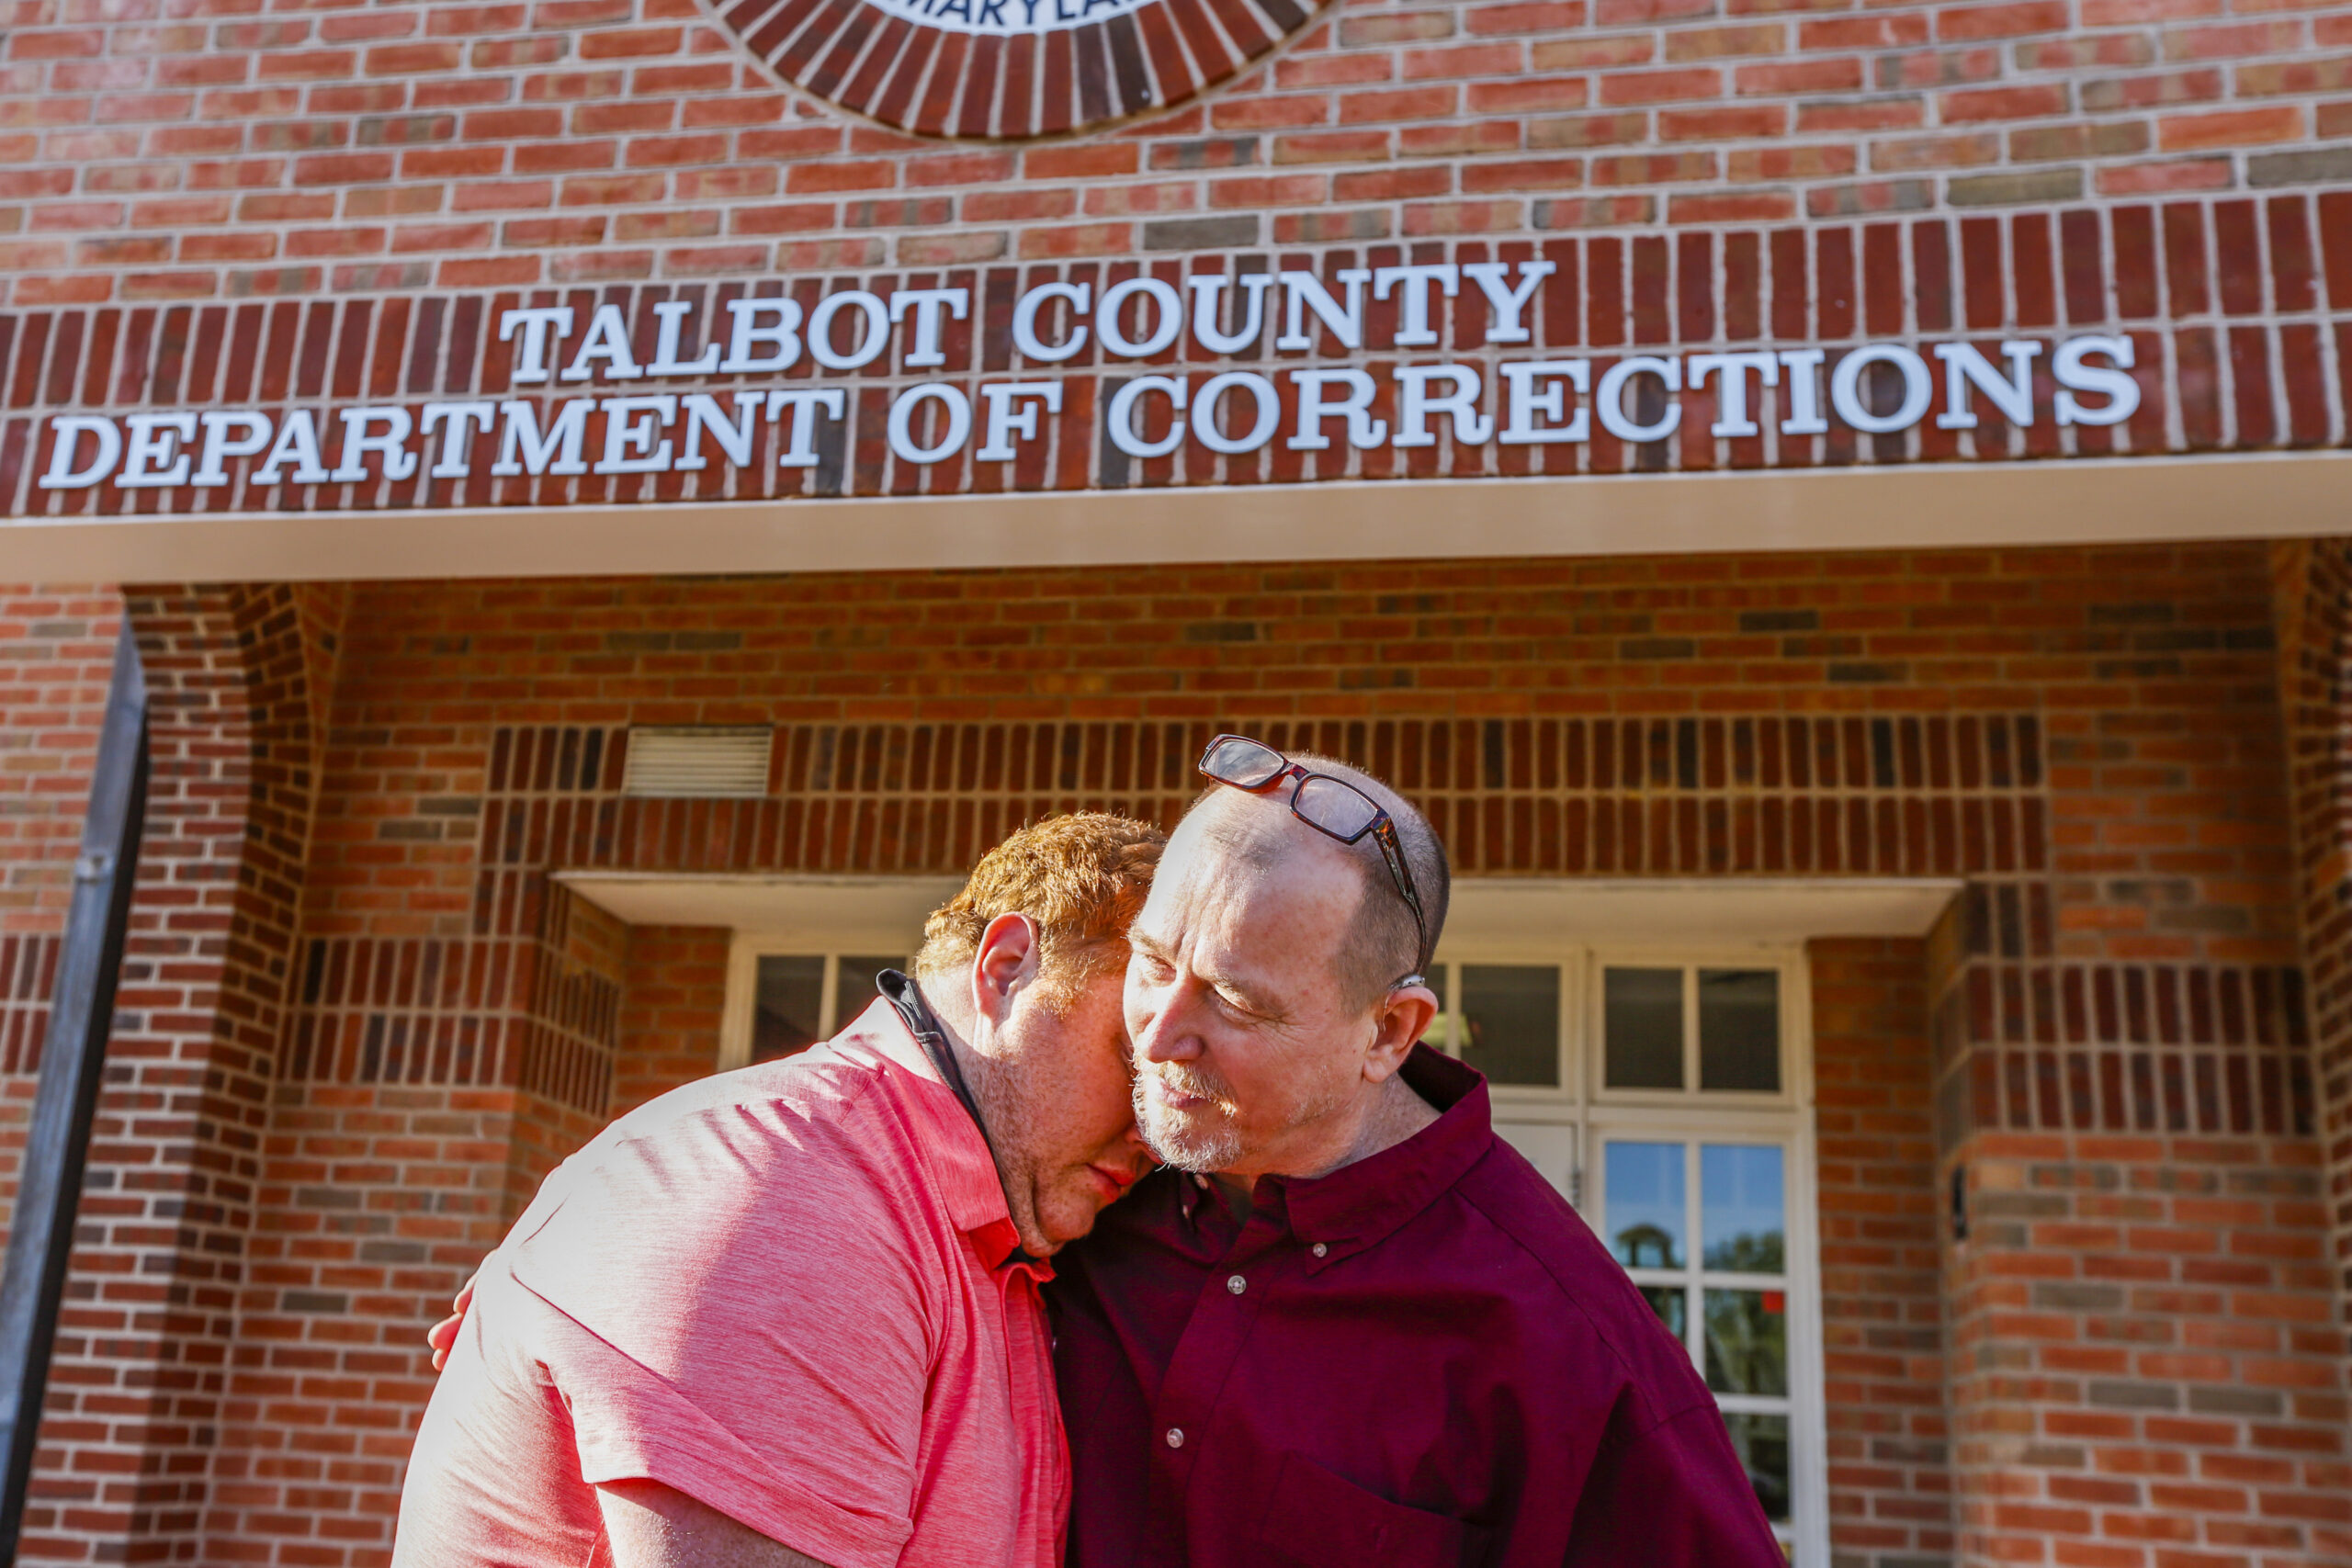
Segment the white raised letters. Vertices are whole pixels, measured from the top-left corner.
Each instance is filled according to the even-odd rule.
[[[469,401],[427,403],[423,412],[420,428],[428,437],[437,425],[445,427],[440,457],[428,473],[431,478],[463,478],[470,474],[469,449],[471,432],[476,429],[485,433],[494,425],[497,405],[484,400]]]
[[[802,345],[798,333],[803,313],[798,302],[784,295],[729,300],[728,304],[731,323],[727,358],[718,367],[722,373],[756,373],[783,371],[797,362]],[[754,355],[754,348],[763,345],[767,352]]]
[[[365,459],[371,451],[380,457],[382,478],[394,480],[407,479],[415,472],[419,459],[405,448],[413,425],[408,409],[398,405],[377,405],[341,410],[339,417],[343,427],[342,459],[332,477],[337,482],[361,482],[369,478]],[[382,431],[370,434],[370,426],[381,424]]]
[[[908,368],[943,366],[946,362],[941,344],[943,308],[957,321],[967,319],[969,308],[969,289],[958,288],[895,290],[889,298],[889,321],[894,323],[903,321],[911,312],[914,318],[913,342],[902,362]]]
[[[1198,275],[1186,279],[1192,297],[1192,323],[1194,339],[1212,353],[1229,355],[1247,351],[1258,344],[1264,329],[1265,296],[1275,280],[1267,273],[1244,273],[1236,280],[1242,300],[1240,310],[1243,324],[1229,333],[1221,330],[1219,298],[1228,280],[1221,274]]]
[[[500,408],[503,419],[497,459],[490,471],[495,476],[534,475],[577,475],[587,471],[582,454],[587,415],[595,401],[590,398],[564,400],[560,412],[542,434],[535,405],[520,399],[503,401]]]
[[[1047,344],[1037,336],[1036,317],[1045,306],[1058,299],[1069,303],[1073,320],[1088,313],[1092,297],[1091,285],[1057,282],[1042,285],[1024,293],[1015,307],[1012,326],[1014,346],[1024,358],[1037,363],[1061,363],[1081,352],[1090,331],[1082,325],[1073,327],[1069,336],[1058,344]]]
[[[877,358],[888,344],[891,321],[889,309],[878,296],[864,290],[849,290],[825,296],[808,315],[808,344],[810,355],[820,364],[831,369],[857,369]],[[844,352],[837,347],[833,328],[840,312],[854,309],[865,317],[865,334],[854,347]]]
[[[129,437],[117,483],[123,488],[163,487],[187,483],[192,461],[181,447],[195,438],[197,421],[193,412],[132,414],[127,420]]]
[[[740,468],[751,465],[755,424],[766,398],[761,391],[739,391],[732,395],[736,412],[732,419],[723,416],[716,400],[707,394],[688,394],[680,400],[686,423],[681,442],[682,454],[672,466],[674,470],[690,471],[705,468],[708,460],[703,456],[702,438],[706,433],[718,442],[729,465]]]
[[[673,393],[607,399],[600,405],[605,416],[604,453],[593,470],[600,474],[663,472],[671,468],[673,453],[673,443],[659,433],[675,422],[678,400]]]
[[[1174,288],[1164,281],[1148,276],[1135,276],[1106,288],[1095,315],[1097,338],[1107,351],[1125,358],[1147,358],[1168,348],[1183,330],[1184,319],[1183,304]],[[1128,299],[1139,297],[1151,302],[1146,316],[1152,323],[1149,332],[1137,338],[1127,338],[1121,324],[1121,311]]]
[[[589,329],[560,379],[566,381],[585,381],[598,375],[594,364],[602,362],[604,377],[616,380],[640,379],[645,373],[635,360],[629,340],[628,325],[617,305],[605,304],[597,307],[591,318]]]
[[[1317,344],[1303,324],[1305,312],[1310,310],[1343,347],[1352,349],[1363,346],[1363,290],[1371,275],[1367,269],[1342,269],[1335,276],[1345,292],[1345,305],[1333,297],[1318,277],[1305,271],[1283,271],[1279,279],[1284,292],[1284,330],[1274,344],[1279,352],[1312,350]]]
[[[102,482],[113,470],[122,452],[122,431],[113,418],[82,415],[58,415],[51,420],[52,447],[51,463],[39,483],[42,490],[69,490],[91,488]],[[75,468],[82,439],[85,434],[94,438],[94,453],[86,467]]]
[[[1285,451],[1327,453],[1325,472],[1351,472],[1355,450],[1586,444],[1600,431],[1624,444],[1658,443],[1681,431],[1689,395],[1712,392],[1711,438],[1761,438],[1769,406],[1792,442],[1844,430],[1897,436],[1933,414],[1939,429],[1977,429],[1986,405],[2020,428],[2038,419],[2036,373],[2047,358],[2058,425],[2118,425],[2141,408],[2133,338],[2105,334],[1984,343],[1868,341],[1834,350],[1804,346],[1510,358],[1473,357],[1474,326],[1455,360],[1412,362],[1450,336],[1446,301],[1483,296],[1486,345],[1533,341],[1536,294],[1554,264],[1531,260],[1127,276],[1107,285],[1050,277],[980,310],[968,286],[763,295],[714,302],[707,319],[694,299],[647,299],[650,321],[617,304],[522,307],[497,316],[514,389],[506,397],[304,408],[156,410],[51,415],[40,491],[360,483],[473,478],[472,455],[495,436],[494,477],[687,473],[754,465],[765,423],[781,469],[809,469],[881,434],[897,462],[929,467],[960,456],[1001,465],[1043,450],[1148,459],[1255,454],[1282,435]],[[1138,376],[1114,363],[1079,386],[1042,371],[1099,347],[1106,362],[1314,351],[1335,344],[1367,361],[1201,368]],[[714,375],[779,378],[776,384],[649,394],[555,398],[518,395],[528,383],[611,383]],[[782,383],[806,358],[825,371],[873,370],[870,394],[844,383]],[[981,378],[1003,367],[1009,344],[1029,378]],[[1393,321],[1370,319],[1367,301],[1393,301]],[[337,462],[328,467],[321,421],[334,426]],[[910,368],[945,378],[909,385],[893,373]],[[649,362],[636,358],[639,330],[656,345]],[[832,483],[872,482],[851,465]],[[975,323],[950,345],[949,321]],[[734,493],[707,479],[696,493]],[[1069,482],[1060,460],[1046,483]]]
[[[543,381],[550,378],[548,359],[551,335],[557,341],[571,334],[575,313],[568,307],[539,307],[511,310],[502,313],[498,334],[501,343],[513,341],[521,333],[509,378],[515,381]]]
[[[1461,268],[1463,274],[1476,282],[1488,300],[1491,315],[1486,340],[1490,344],[1528,343],[1532,333],[1522,319],[1524,310],[1540,283],[1556,270],[1556,265],[1547,260],[1518,263],[1519,281],[1515,286],[1506,281],[1511,269],[1509,264],[1488,262],[1467,264]]]
[[[778,457],[779,468],[816,468],[820,460],[814,444],[818,413],[838,423],[845,416],[846,394],[840,388],[775,389],[767,395],[766,418],[774,423],[787,408],[793,415],[785,449]]]
[[[1913,350],[1894,343],[1871,343],[1844,355],[1834,368],[1831,379],[1831,403],[1840,419],[1855,430],[1873,434],[1890,434],[1905,430],[1918,422],[1934,398],[1934,381],[1923,359]],[[1894,413],[1883,415],[1875,413],[1863,404],[1860,389],[1861,373],[1878,363],[1895,366],[1904,382],[1904,400]]]
[[[1398,347],[1434,345],[1441,340],[1430,322],[1430,288],[1435,285],[1448,299],[1458,296],[1460,269],[1453,265],[1414,265],[1377,268],[1374,277],[1374,298],[1384,300],[1398,290],[1400,323],[1392,342]]]
[[[1184,410],[1187,402],[1187,386],[1182,379],[1162,376],[1146,376],[1126,382],[1114,394],[1107,413],[1109,437],[1115,447],[1129,457],[1148,458],[1159,457],[1173,452],[1183,442],[1187,423],[1182,418],[1171,418],[1168,433],[1157,440],[1148,441],[1138,434],[1135,426],[1136,403],[1147,394],[1167,395],[1177,413]]]
[[[266,415],[250,411],[206,412],[199,417],[204,434],[199,459],[190,482],[201,488],[227,484],[226,459],[257,455],[268,446],[275,423]],[[233,427],[243,434],[234,439],[227,434]]]
[[[925,382],[908,389],[893,401],[888,419],[888,439],[891,451],[903,461],[925,466],[943,461],[962,447],[969,434],[972,414],[969,400],[960,389],[943,382]],[[943,412],[938,437],[929,447],[916,444],[913,423],[925,402],[939,402]]]
[[[1476,367],[1457,363],[1425,367],[1398,367],[1395,373],[1398,390],[1396,432],[1390,445],[1402,448],[1434,446],[1438,436],[1427,427],[1427,418],[1433,414],[1450,414],[1453,422],[1453,438],[1458,445],[1482,445],[1493,435],[1493,419],[1478,412],[1478,400],[1484,386]],[[1453,389],[1442,396],[1431,396],[1430,385],[1441,378],[1451,382]]]
[[[693,312],[692,301],[677,300],[656,303],[651,307],[658,321],[655,360],[646,367],[646,374],[655,377],[707,374],[718,369],[721,351],[714,341],[692,362],[678,359],[684,320]]]
[[[1271,439],[1280,420],[1281,406],[1278,393],[1270,379],[1253,372],[1227,372],[1213,377],[1200,387],[1193,400],[1193,430],[1197,439],[1209,450],[1227,455],[1241,455],[1258,450]],[[1247,435],[1230,436],[1220,423],[1220,404],[1229,392],[1238,389],[1248,390],[1256,403],[1256,418]]]
[[[1702,387],[1710,374],[1718,376],[1717,416],[1709,432],[1718,437],[1758,436],[1761,429],[1749,412],[1747,378],[1752,373],[1768,388],[1779,385],[1780,362],[1772,354],[1758,352],[1691,355],[1687,361],[1689,385],[1694,390]]]
[[[1057,380],[984,384],[980,389],[987,406],[986,439],[975,457],[979,461],[1012,461],[1018,456],[1012,438],[1034,440],[1038,438],[1040,406],[1046,412],[1058,413],[1062,409],[1063,384]]]
[[[324,466],[315,417],[310,410],[295,409],[282,417],[276,440],[270,448],[262,468],[251,475],[252,483],[266,486],[287,482],[284,465],[293,463],[292,483],[306,485],[328,482],[331,477]]]
[[[1637,374],[1657,377],[1669,392],[1681,390],[1681,368],[1679,360],[1638,355],[1620,361],[1604,371],[1593,400],[1602,428],[1621,440],[1636,445],[1665,438],[1679,425],[1682,410],[1679,400],[1669,400],[1657,418],[1646,423],[1638,423],[1624,412],[1624,396],[1628,382]]]
[[[1571,419],[1565,412],[1565,385],[1582,396],[1590,391],[1590,364],[1585,360],[1506,362],[1498,367],[1508,389],[1508,422],[1498,440],[1501,445],[1539,445],[1577,443],[1589,440],[1589,409],[1579,406]],[[1534,420],[1539,413],[1549,423],[1539,426]]]
[[[2009,422],[2023,428],[2035,423],[2031,362],[2041,353],[2041,345],[2032,341],[2012,340],[2002,343],[2001,351],[2010,366],[2010,376],[2004,378],[1974,345],[1965,343],[1939,344],[1933,351],[1945,364],[1947,408],[1936,420],[1939,429],[1975,428],[1979,422],[1971,404],[1969,389],[1972,385],[1993,401]]]
[[[2052,358],[2052,373],[2062,389],[2054,398],[2055,419],[2059,424],[2114,425],[2128,420],[2141,404],[2141,392],[2136,379],[2125,373],[2135,365],[2135,348],[2130,337],[2093,335],[2075,338],[2063,344]],[[2109,400],[2102,408],[2086,408],[2075,397],[2075,392],[2101,393]],[[2096,354],[2110,359],[2114,367],[2101,367],[2086,363],[2088,355]]]

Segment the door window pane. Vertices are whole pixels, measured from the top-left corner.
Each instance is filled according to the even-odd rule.
[[[1559,1085],[1560,971],[1556,965],[1463,965],[1459,968],[1459,1002],[1467,1037],[1462,1042],[1464,1059],[1497,1084],[1553,1088]]]
[[[1717,1393],[1781,1397],[1788,1393],[1785,1292],[1776,1291],[1708,1289],[1704,1293],[1705,1337],[1705,1373],[1709,1386]]]
[[[768,955],[758,958],[752,1060],[761,1062],[797,1054],[817,1042],[820,1026],[825,962],[821,955]]]
[[[1781,1415],[1727,1413],[1724,1417],[1733,1443],[1768,1518],[1776,1523],[1786,1523],[1790,1517],[1790,1489],[1789,1417]]]
[[[1682,1286],[1641,1285],[1636,1287],[1663,1324],[1669,1329],[1679,1341],[1685,1337],[1687,1324],[1687,1292]]]
[[[1702,1256],[1706,1269],[1736,1272],[1779,1273],[1784,1268],[1783,1156],[1779,1146],[1706,1145],[1701,1151]]]
[[[1617,1089],[1680,1089],[1683,1086],[1682,970],[1672,968],[1609,968],[1604,976],[1605,1085]]]
[[[848,1028],[871,1004],[878,993],[875,983],[876,976],[884,969],[902,967],[906,961],[903,957],[843,955],[838,961],[832,1028],[836,1033]]]
[[[1682,1144],[1619,1143],[1606,1145],[1604,1205],[1611,1248],[1620,1262],[1629,1268],[1669,1269],[1685,1267],[1686,1186]]]
[[[1778,1093],[1781,1087],[1779,1055],[1779,976],[1776,971],[1702,969],[1698,976],[1701,1089]]]

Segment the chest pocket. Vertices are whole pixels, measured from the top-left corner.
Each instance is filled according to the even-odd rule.
[[[1353,1484],[1295,1452],[1284,1458],[1255,1540],[1274,1554],[1269,1561],[1294,1568],[1459,1568],[1467,1563],[1484,1533],[1453,1517],[1395,1503]]]

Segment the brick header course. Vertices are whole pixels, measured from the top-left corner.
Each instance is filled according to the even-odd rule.
[[[1636,472],[2338,446],[2347,438],[2346,376],[2352,373],[2352,191],[1789,227],[1250,254],[518,292],[39,309],[0,315],[0,492],[11,515],[471,506],[1284,482],[1324,479]],[[795,415],[771,405],[742,465],[685,419],[651,433],[707,466],[656,474],[597,473],[593,466],[617,450],[600,403],[577,444],[589,472],[493,475],[504,431],[476,428],[451,478],[442,433],[406,435],[413,473],[395,481],[371,456],[357,481],[260,484],[260,457],[234,458],[221,485],[42,490],[55,456],[53,414],[243,408],[317,418],[324,465],[339,468],[339,411],[389,403],[418,416],[431,400],[529,399],[543,427],[561,400],[700,391],[731,421],[736,391],[820,386],[841,390],[842,418],[820,420],[810,465],[780,466]],[[1724,378],[1684,374],[1681,428],[1657,441],[1622,440],[1593,410],[1589,438],[1562,445],[1462,440],[1447,415],[1431,416],[1432,445],[1351,446],[1341,418],[1303,419],[1299,370],[1368,369],[1372,418],[1401,434],[1397,367],[1452,359],[1476,372],[1498,438],[1510,398],[1499,371],[1513,361],[1589,359],[1596,389],[1608,366],[1638,354],[1689,354],[1737,347],[1819,348],[1826,363],[1747,389],[1758,434],[1714,436]],[[527,337],[507,312],[561,306],[574,322],[548,366],[568,366],[607,306],[631,334],[639,365],[658,359],[658,306],[687,305],[688,346],[724,339],[729,300],[782,294],[806,315],[846,290],[965,289],[969,314],[937,317],[940,366],[909,365],[912,312],[881,356],[858,370],[824,370],[806,352],[777,374],[526,382],[514,374]],[[1191,306],[1188,276],[1305,272],[1334,300],[1355,297],[1363,329],[1356,347],[1273,287],[1252,346],[1217,355],[1190,329],[1146,358],[1108,355],[1099,320],[1075,357],[1046,363],[1015,348],[1016,303],[1045,284],[1083,287],[1094,301],[1128,278],[1151,277]],[[1193,390],[1227,367],[1255,371],[1283,400],[1275,437],[1238,457],[1211,450],[1195,424],[1168,456],[1130,457],[1104,438],[1105,406],[1115,389],[1143,374],[1184,378]],[[1499,263],[1528,297],[1525,343],[1488,342],[1498,313],[1466,273],[1456,298],[1427,293],[1435,344],[1401,347],[1405,288],[1381,299],[1349,270]],[[1936,395],[1906,430],[1871,435],[1836,402],[1829,368],[1867,343],[1917,351]],[[1951,397],[1929,340],[1966,342],[1997,367],[2005,337],[2033,341],[2033,423],[2013,426],[1984,395],[1972,394],[1974,430],[1941,427]],[[2057,422],[2056,345],[2091,333],[2131,347],[2139,407],[2119,425]],[[970,434],[944,462],[910,463],[886,437],[893,402],[924,382],[944,383],[976,411]],[[981,461],[988,382],[1050,380],[1063,400],[1007,461]],[[1814,379],[1826,433],[1787,434],[1793,382]],[[1879,365],[1859,387],[1863,405],[1883,416],[1902,400],[1896,367]],[[1646,373],[1624,406],[1645,423],[1666,405]],[[1158,313],[1131,291],[1124,330],[1139,336]],[[1221,419],[1228,434],[1250,425],[1250,398],[1231,395]],[[1312,346],[1285,352],[1276,343],[1296,315]],[[1167,430],[1165,392],[1135,426]],[[1286,438],[1314,427],[1329,443],[1302,451]],[[1596,402],[1570,394],[1552,423]]]

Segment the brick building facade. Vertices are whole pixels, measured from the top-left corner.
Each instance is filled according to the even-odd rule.
[[[2352,1562],[2352,7],[2280,0],[1468,0],[1154,1],[1058,31],[923,30],[910,0],[293,5],[18,0],[0,48],[0,1168],[21,1152],[115,637],[142,653],[154,760],[132,925],[20,1562],[383,1563],[409,1437],[431,1382],[418,1336],[553,1164],[616,1113],[744,1055],[763,931],[953,875],[1018,821],[1086,806],[1171,818],[1202,738],[1223,726],[1365,761],[1426,807],[1469,890],[1458,963],[1555,966],[1560,1104],[1524,1110],[1571,1196],[1600,1214],[1611,1139],[1781,1139],[1790,1152],[1785,1373],[1792,1550],[1804,1568],[2316,1568]],[[1781,965],[1788,1075],[1772,1107],[1613,1110],[1600,1060],[1610,927],[1649,920],[1629,966]],[[767,769],[745,788],[648,790],[631,754],[681,728],[764,736]],[[1587,925],[1476,946],[1478,900],[1536,888]],[[1909,920],[1821,912],[1845,896],[1912,899]]]

